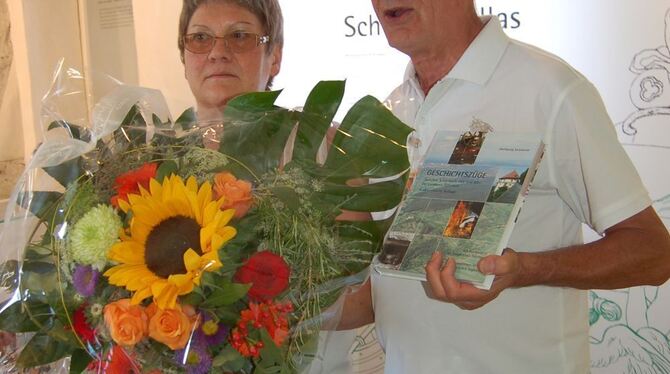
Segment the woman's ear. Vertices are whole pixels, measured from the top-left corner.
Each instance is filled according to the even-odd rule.
[[[281,66],[282,56],[282,49],[284,49],[280,46],[275,45],[271,54],[270,59],[271,57],[270,76],[274,77],[279,74]]]

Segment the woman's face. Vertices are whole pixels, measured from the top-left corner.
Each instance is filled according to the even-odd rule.
[[[211,51],[207,53],[198,54],[185,49],[184,54],[185,75],[197,103],[199,118],[206,113],[219,113],[230,99],[243,93],[263,91],[270,77],[279,73],[282,52],[276,46],[270,54],[266,53],[267,44],[262,44],[244,52],[234,52],[227,48],[223,39],[217,39]],[[191,18],[186,34],[198,33],[200,32],[220,37],[236,32],[254,33],[261,36],[265,34],[258,18],[246,9],[228,2],[208,2],[198,7]]]

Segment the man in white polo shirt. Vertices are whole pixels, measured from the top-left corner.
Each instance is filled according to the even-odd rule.
[[[466,130],[475,117],[486,122],[497,132],[534,132],[542,134],[546,149],[544,158],[504,255],[486,257],[478,264],[480,271],[497,275],[490,291],[479,290],[454,278],[455,263],[451,258],[443,268],[441,255],[436,255],[426,266],[428,283],[382,276],[371,269],[370,280],[347,298],[340,328],[350,328],[375,321],[379,339],[386,352],[386,373],[585,373],[590,370],[586,288],[611,289],[644,284],[663,284],[670,276],[670,236],[650,205],[650,199],[629,159],[619,144],[613,127],[597,91],[586,79],[555,56],[507,38],[496,18],[479,18],[471,0],[371,0],[390,45],[411,57],[403,84],[392,92],[387,102],[397,116],[416,129],[408,141],[412,166],[416,167],[437,129]],[[604,236],[596,242],[582,245],[581,223],[586,223]]]

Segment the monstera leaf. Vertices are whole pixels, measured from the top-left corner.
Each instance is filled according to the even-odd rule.
[[[328,211],[327,207],[362,212],[385,211],[398,205],[403,194],[409,163],[405,145],[407,136],[413,130],[395,117],[382,103],[370,96],[363,97],[350,109],[337,129],[333,133],[333,119],[340,105],[346,84],[342,81],[324,81],[317,84],[308,97],[302,111],[294,111],[276,106],[275,101],[281,92],[266,92],[246,94],[230,101],[224,113],[225,131],[219,150],[235,161],[229,167],[235,174],[253,180],[275,169],[297,167],[322,183],[322,188],[312,194],[312,203],[324,211]],[[377,251],[389,222],[338,222],[332,223],[340,227],[339,235],[352,243],[364,243],[369,254]],[[330,140],[326,159],[323,165],[317,164],[317,155],[328,132]],[[287,154],[291,154],[291,162],[285,160]],[[378,178],[386,181],[374,183]]]

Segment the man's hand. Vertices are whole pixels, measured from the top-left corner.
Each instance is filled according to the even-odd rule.
[[[488,256],[479,260],[478,269],[484,274],[494,274],[495,278],[490,290],[481,290],[468,283],[459,282],[455,277],[456,261],[450,257],[442,268],[443,258],[441,253],[435,252],[426,266],[426,272],[427,282],[432,293],[431,297],[446,302],[451,303],[464,310],[472,310],[482,307],[494,299],[504,290],[515,285],[520,273],[520,265],[518,253],[508,248],[504,252],[502,256]]]

